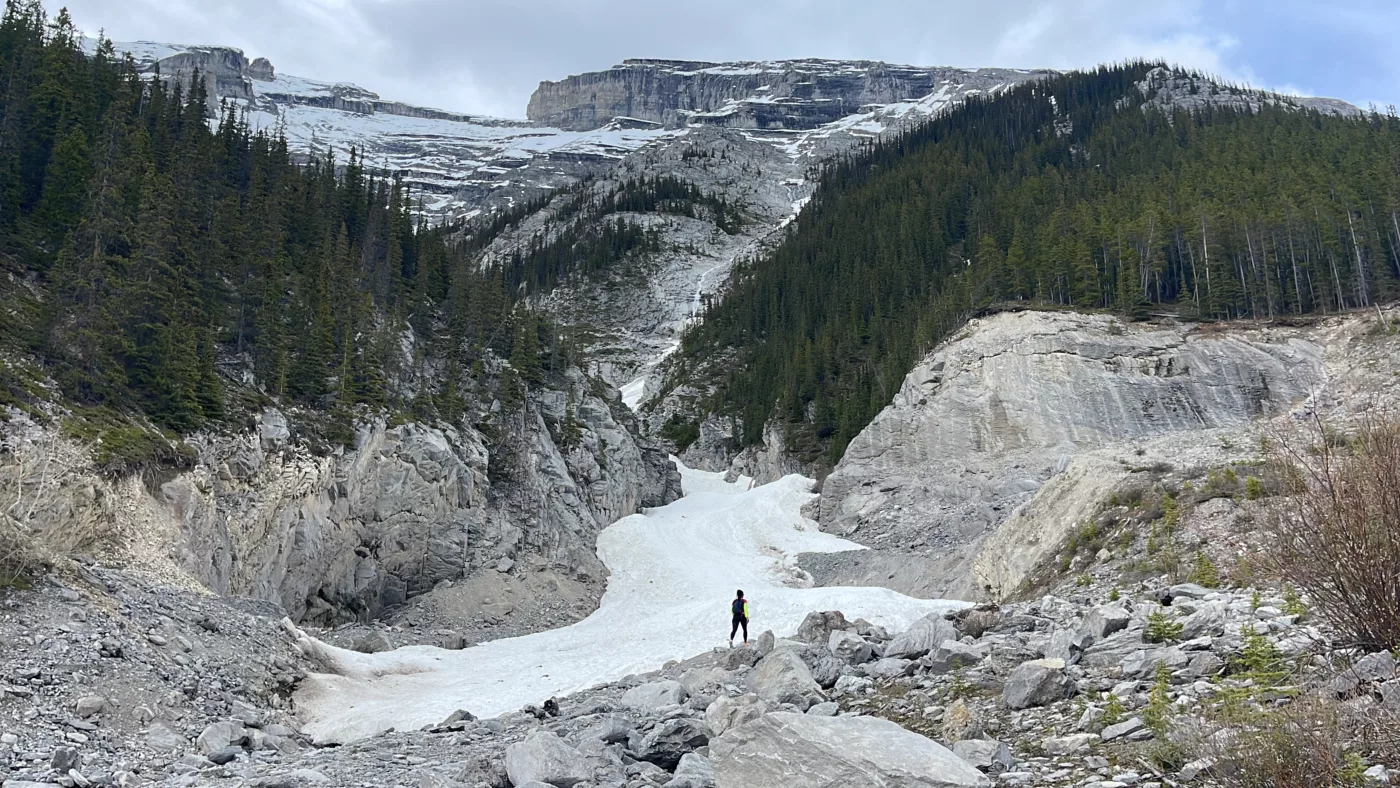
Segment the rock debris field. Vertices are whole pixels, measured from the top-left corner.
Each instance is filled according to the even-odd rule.
[[[1148,582],[1121,598],[1112,577],[1067,585],[1037,600],[997,606],[910,599],[881,588],[812,588],[794,565],[797,552],[852,549],[799,517],[811,483],[794,476],[760,488],[686,470],[686,499],[621,521],[603,533],[599,552],[613,574],[598,613],[570,627],[451,652],[419,646],[367,655],[341,650],[281,621],[274,606],[151,588],[120,572],[85,566],[0,598],[0,784],[7,788],[108,785],[199,786],[404,786],[408,788],[743,788],[843,786],[1211,786],[1221,764],[1205,757],[1163,768],[1143,755],[1166,734],[1153,720],[1163,707],[1187,720],[1215,696],[1242,683],[1227,672],[1248,634],[1303,660],[1326,636],[1270,595]],[[1356,709],[1400,712],[1400,678],[1393,657],[1367,654],[1321,686]],[[758,633],[750,646],[726,649],[727,602],[736,584],[745,587]],[[1153,642],[1151,627],[1164,616],[1181,626],[1167,642]],[[1366,779],[1380,786],[1400,773],[1366,763]],[[1337,670],[1314,656],[1315,670]]]

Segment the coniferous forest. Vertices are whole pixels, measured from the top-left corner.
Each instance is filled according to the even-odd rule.
[[[277,131],[253,130],[234,107],[213,106],[199,77],[184,83],[142,75],[105,40],[93,55],[83,53],[77,28],[65,11],[51,21],[37,0],[8,0],[0,30],[0,254],[6,280],[0,284],[0,403],[24,408],[45,396],[39,381],[55,381],[81,423],[133,440],[132,460],[175,445],[158,437],[238,423],[236,413],[274,401],[325,415],[325,437],[339,443],[351,439],[357,412],[371,409],[452,422],[462,415],[488,356],[511,360],[507,371],[529,379],[575,360],[573,344],[543,317],[520,308],[519,299],[576,271],[597,270],[656,240],[621,219],[546,244],[538,242],[496,267],[474,263],[492,238],[549,202],[549,196],[496,215],[478,226],[429,227],[414,218],[414,198],[394,179],[370,172],[354,151],[322,151],[296,161]],[[624,198],[668,205],[696,198],[665,184],[633,184]]]
[[[1135,87],[1156,64],[1137,63],[1072,74],[971,101],[936,120],[842,160],[825,172],[819,190],[773,253],[738,269],[731,290],[687,337],[677,375],[680,380],[709,358],[730,358],[711,407],[741,420],[740,444],[758,443],[770,417],[786,423],[790,448],[835,463],[851,439],[887,404],[919,357],[971,316],[1006,302],[1114,311],[1140,319],[1158,312],[1205,320],[1268,318],[1356,309],[1400,296],[1400,120],[1392,113],[1345,118],[1281,107],[1164,112]]]

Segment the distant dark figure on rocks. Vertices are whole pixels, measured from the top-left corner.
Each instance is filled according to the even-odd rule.
[[[729,638],[729,644],[732,648],[735,634],[741,626],[743,630],[743,644],[748,645],[748,634],[749,612],[748,603],[742,590],[737,590],[735,599],[731,605],[732,616],[731,631]]]

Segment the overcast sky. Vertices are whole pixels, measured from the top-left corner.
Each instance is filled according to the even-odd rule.
[[[629,57],[723,60],[813,57],[874,59],[900,64],[1068,68],[1136,57],[1164,58],[1260,86],[1345,99],[1361,105],[1400,103],[1400,0],[914,0],[189,0],[66,0],[79,26],[92,33],[103,27],[112,39],[237,46],[251,57],[267,56],[280,72],[329,81],[353,82],[386,98],[454,110],[523,118],[528,97],[539,81],[605,68]]]

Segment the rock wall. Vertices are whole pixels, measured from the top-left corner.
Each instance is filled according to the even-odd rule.
[[[575,370],[564,390],[538,389],[500,434],[489,439],[474,428],[409,423],[390,426],[380,420],[361,426],[353,446],[321,457],[296,441],[282,412],[265,410],[256,428],[242,434],[191,438],[198,457],[192,468],[157,486],[137,478],[110,481],[90,472],[68,484],[75,491],[97,489],[78,498],[101,501],[106,538],[93,548],[99,561],[141,571],[163,583],[276,602],[296,620],[319,624],[373,618],[443,583],[483,572],[547,573],[600,589],[606,572],[595,554],[595,537],[605,526],[646,506],[661,506],[680,496],[679,474],[663,452],[636,438],[631,418]]]
[[[219,97],[230,97],[249,100],[254,97],[249,75],[250,64],[241,50],[224,47],[200,47],[187,50],[161,59],[157,64],[160,74],[168,80],[177,81],[187,89],[196,73],[204,80],[210,107],[217,111]],[[257,68],[253,68],[253,73],[271,79],[272,66],[263,58]]]
[[[547,125],[576,130],[595,129],[618,117],[634,118],[673,127],[692,124],[761,129],[811,129],[852,114],[867,106],[915,100],[936,92],[943,84],[985,82],[984,88],[1034,78],[1050,73],[994,69],[970,70],[900,66],[868,61],[803,60],[749,63],[711,63],[663,60],[631,59],[609,70],[578,75],[557,82],[543,81],[532,96],[527,109],[527,118]]]
[[[892,403],[856,438],[823,486],[818,512],[822,526],[885,552],[830,573],[831,582],[874,581],[873,571],[920,595],[946,594],[963,598],[1006,596],[1017,588],[1133,469],[1154,464],[1201,465],[1258,457],[1257,420],[1324,402],[1360,402],[1359,390],[1384,386],[1400,350],[1394,337],[1371,331],[1375,316],[1329,320],[1313,328],[1214,328],[1175,324],[1129,324],[1111,316],[1022,311],[975,320],[911,371]]]

